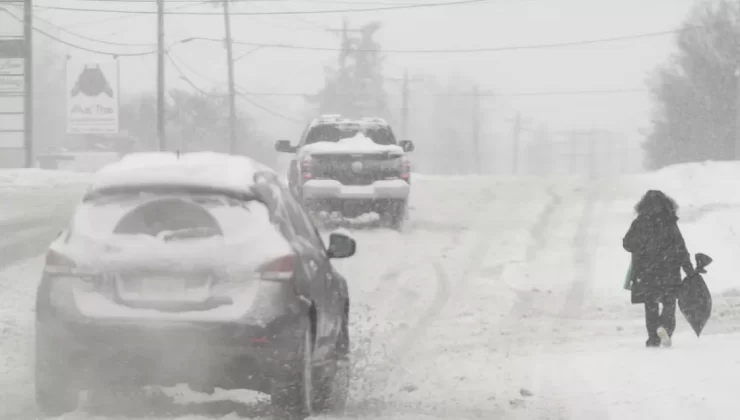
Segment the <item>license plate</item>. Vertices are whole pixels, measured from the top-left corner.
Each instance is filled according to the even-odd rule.
[[[202,296],[203,292],[208,292],[201,287],[191,288],[185,279],[174,277],[147,277],[147,278],[119,280],[118,284],[119,294],[124,300],[147,300],[168,301],[191,300],[198,295]]]
[[[182,279],[174,278],[148,278],[138,281],[140,282],[139,289],[141,293],[145,295],[162,296],[169,296],[182,294],[187,288],[186,282]]]
[[[342,186],[342,194],[345,195],[366,196],[374,194],[374,188],[371,186]]]

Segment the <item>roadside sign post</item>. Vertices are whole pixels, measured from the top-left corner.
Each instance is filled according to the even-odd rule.
[[[30,0],[22,1],[0,0],[0,5],[7,7],[8,11],[4,9],[0,10],[0,168],[34,167],[32,143],[32,103],[31,62],[29,58],[31,54],[31,35],[28,27],[31,23],[30,14]]]
[[[117,60],[99,61],[84,61],[68,60],[66,70],[67,120],[67,133],[76,135],[85,134],[119,134],[119,68]]]

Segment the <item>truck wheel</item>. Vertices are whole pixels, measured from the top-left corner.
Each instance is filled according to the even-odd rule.
[[[382,224],[400,232],[407,217],[407,205],[406,201],[398,200],[400,201],[394,201],[389,203],[386,208],[383,215],[381,215],[381,220]]]

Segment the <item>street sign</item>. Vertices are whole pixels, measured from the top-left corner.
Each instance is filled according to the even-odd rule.
[[[66,83],[67,107],[67,133],[72,134],[117,134],[119,130],[118,63],[114,60],[93,62],[68,60],[67,65]]]

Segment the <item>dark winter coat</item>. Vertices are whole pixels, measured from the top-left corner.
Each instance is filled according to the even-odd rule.
[[[666,298],[675,299],[682,280],[681,275],[681,267],[687,274],[694,272],[691,260],[682,235],[677,224],[678,218],[674,215],[666,213],[658,214],[641,214],[632,223],[623,240],[623,248],[632,254],[632,303],[642,303],[646,301],[658,301]]]

